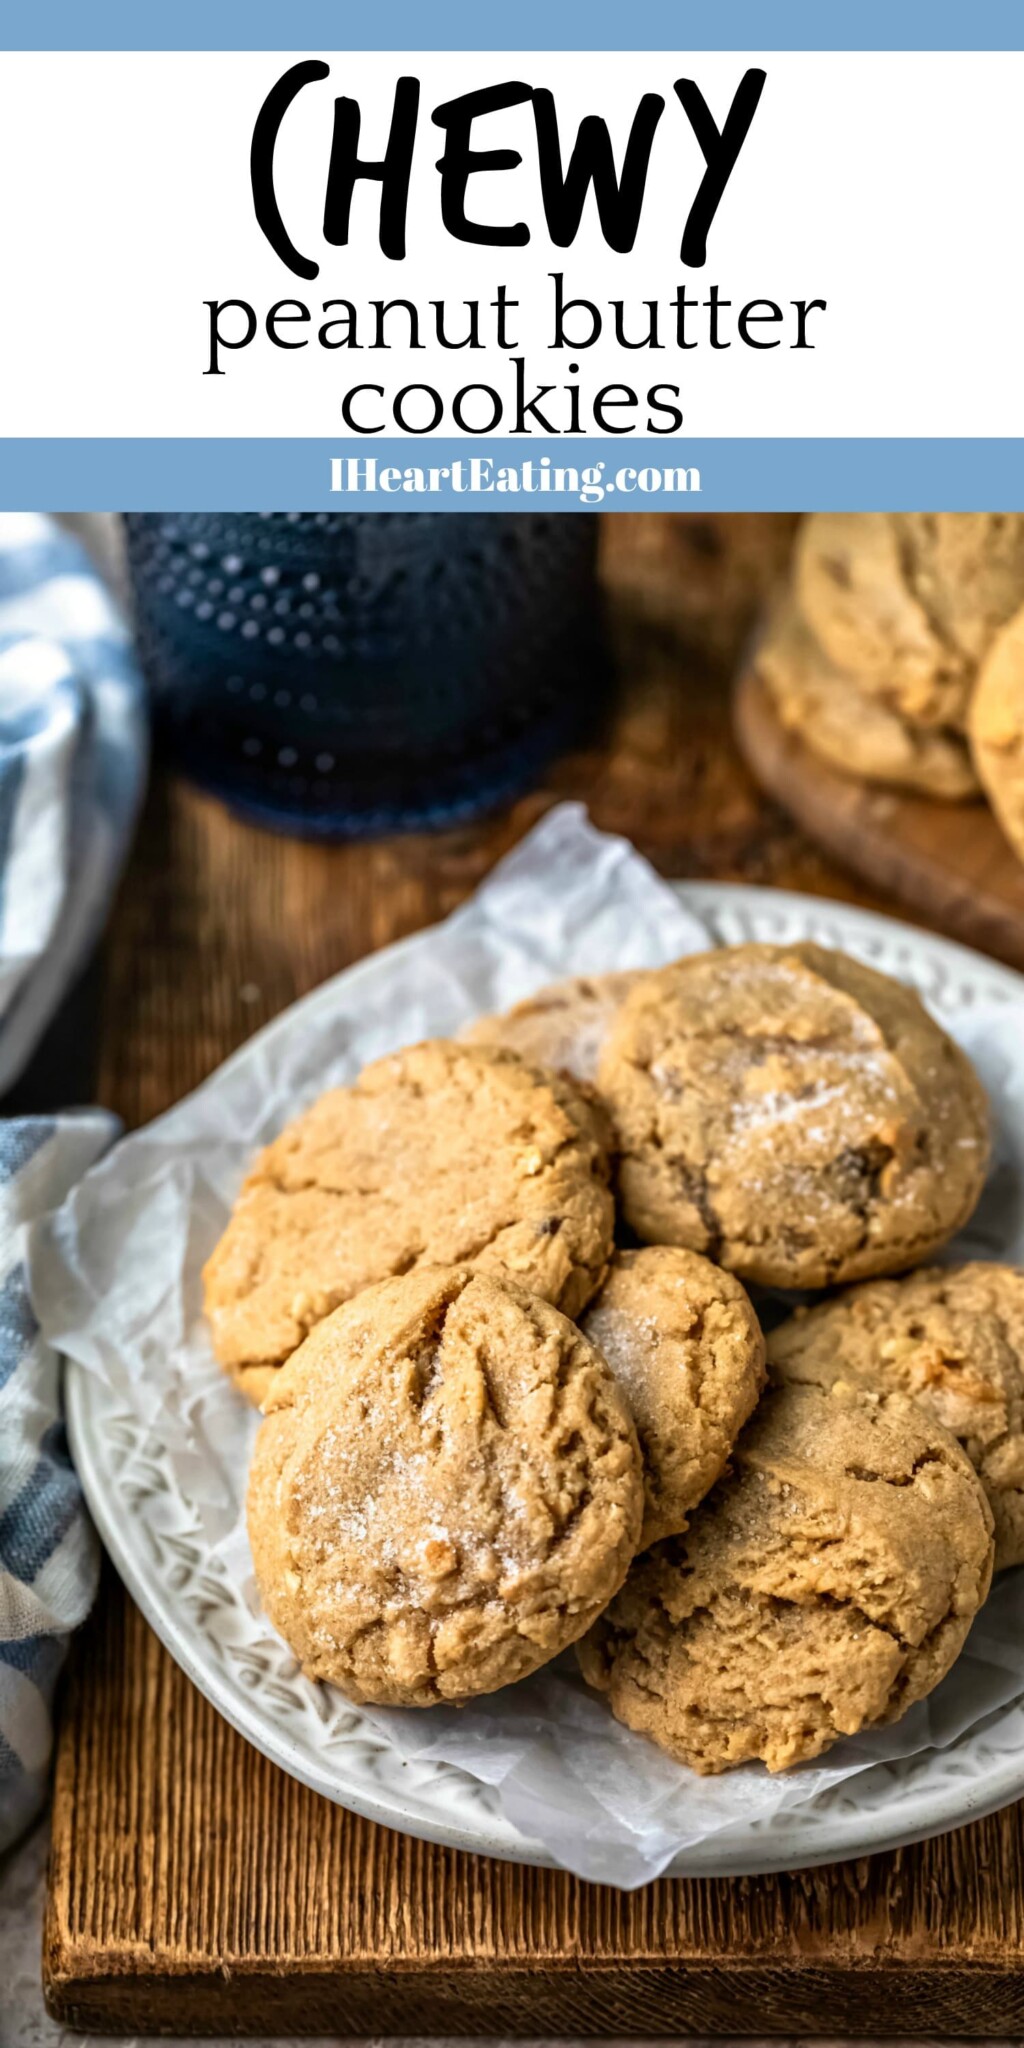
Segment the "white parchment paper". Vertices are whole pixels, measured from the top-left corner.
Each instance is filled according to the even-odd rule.
[[[230,1574],[256,1606],[243,1515],[246,1467],[257,1418],[215,1366],[202,1318],[200,1276],[253,1152],[321,1090],[350,1079],[368,1060],[422,1037],[452,1034],[475,1014],[504,1007],[554,978],[616,967],[657,965],[711,943],[704,928],[626,842],[594,832],[579,806],[564,806],[548,815],[466,906],[440,926],[345,973],[285,1013],[172,1112],[121,1142],[34,1233],[28,1251],[33,1302],[47,1340],[116,1387],[166,1448],[176,1485],[198,1515],[210,1546],[210,1569]],[[659,1873],[678,1850],[736,1824],[791,1808],[859,1775],[857,1799],[875,1806],[893,1793],[888,1763],[948,1745],[1024,1694],[1024,1569],[1002,1575],[952,1674],[899,1724],[841,1744],[822,1763],[773,1778],[757,1765],[703,1781],[615,1722],[603,1701],[587,1691],[568,1657],[525,1683],[461,1708],[360,1710],[403,1756],[456,1765],[491,1788],[510,1821],[582,1876],[631,1888]],[[992,1100],[998,1139],[992,1175],[976,1217],[950,1255],[996,1256],[1020,1263],[1024,1254],[1024,1016],[1009,1006],[983,1014],[969,1005],[941,1016],[975,1058]]]

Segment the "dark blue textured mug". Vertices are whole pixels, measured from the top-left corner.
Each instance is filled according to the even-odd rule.
[[[597,522],[587,515],[332,512],[275,514],[130,514],[126,524],[140,658],[151,688],[157,738],[186,773],[258,822],[314,837],[366,835],[468,818],[528,787],[553,754],[584,736],[600,703],[603,672],[595,559]]]

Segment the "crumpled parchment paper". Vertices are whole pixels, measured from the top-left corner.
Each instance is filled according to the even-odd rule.
[[[383,1053],[425,1036],[450,1035],[475,1014],[501,1008],[565,974],[662,963],[711,943],[707,931],[626,842],[595,832],[578,805],[553,811],[446,923],[343,974],[279,1017],[173,1111],[120,1143],[34,1232],[29,1247],[32,1298],[47,1340],[119,1389],[164,1443],[181,1493],[202,1518],[214,1570],[230,1573],[255,1605],[243,1512],[246,1465],[257,1418],[215,1367],[201,1314],[200,1268],[221,1231],[248,1160],[304,1103]],[[677,1851],[730,1827],[811,1801],[860,1773],[857,1798],[874,1807],[890,1796],[895,1777],[885,1764],[952,1744],[1024,1694],[1024,1571],[1002,1574],[953,1672],[898,1724],[840,1744],[823,1761],[774,1778],[755,1765],[703,1780],[617,1724],[566,1657],[525,1683],[458,1709],[361,1709],[402,1755],[456,1765],[492,1788],[509,1820],[580,1876],[629,1888],[658,1875]],[[992,1174],[976,1217],[950,1254],[1021,1260],[1024,1249],[1024,1018],[1019,1010],[969,1007],[941,1015],[975,1059],[992,1099],[998,1141]]]

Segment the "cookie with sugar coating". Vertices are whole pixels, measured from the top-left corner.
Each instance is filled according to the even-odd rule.
[[[623,1000],[642,977],[643,970],[625,970],[592,976],[578,976],[545,986],[503,1013],[481,1016],[460,1033],[461,1043],[505,1046],[533,1064],[559,1070],[589,1084],[594,1079],[607,1031]]]
[[[679,1244],[702,1253],[747,1281],[787,1288],[813,1288],[901,1270],[933,1254],[969,1217],[983,1185],[989,1150],[987,1107],[982,1087],[966,1056],[925,1010],[915,992],[847,955],[806,941],[788,945],[747,944],[694,955],[646,977],[625,1001],[611,1030],[599,1068],[598,1088],[611,1116],[618,1153],[618,1193],[625,1218],[641,1242]]]
[[[646,1496],[641,1548],[684,1530],[695,1507],[720,1476],[736,1438],[755,1406],[765,1381],[765,1343],[753,1307],[740,1282],[698,1254],[677,1247],[658,1246],[617,1252],[601,1291],[580,1322],[585,1335],[599,1348],[627,1397],[642,1448]]]
[[[259,1155],[244,1182],[226,1229],[204,1270],[204,1302],[216,1356],[250,1399],[261,1403],[277,1371],[317,1322],[369,1284],[424,1264],[472,1263],[482,1270],[505,1272],[572,1315],[581,1313],[603,1277],[612,1246],[614,1219],[603,1115],[566,1076],[534,1069],[506,1050],[432,1039],[367,1066],[350,1086],[331,1090],[303,1112]]]
[[[371,1288],[321,1322],[278,1375],[268,1397],[250,1471],[248,1523],[257,1579],[267,1613],[312,1677],[331,1681],[355,1700],[415,1706],[466,1699],[522,1678],[576,1640],[621,1585],[639,1537],[644,1503],[639,1447],[625,1400],[601,1355],[559,1311],[495,1273],[425,1268]]]

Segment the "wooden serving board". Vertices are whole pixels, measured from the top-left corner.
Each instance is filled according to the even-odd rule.
[[[307,1791],[251,1749],[194,1690],[108,1570],[96,1613],[76,1644],[60,1723],[43,1975],[50,2012],[73,2028],[140,2035],[412,2035],[935,2034],[1012,2036],[1024,2032],[1024,1809],[1014,1809],[928,1846],[832,1869],[758,1880],[662,1882],[632,1896],[425,1845],[358,1819]],[[456,832],[330,849],[256,833],[177,782],[157,778],[105,952],[97,1094],[133,1126],[163,1111],[288,1002],[371,950],[450,912],[555,795],[586,798],[600,827],[628,832],[665,873],[784,885],[893,907],[831,867],[746,775],[731,736],[726,658],[712,668],[651,615],[646,590],[638,607],[620,598],[616,627],[628,689],[609,728],[588,753],[561,764],[545,787],[493,821]],[[609,523],[628,542],[629,520]]]
[[[1019,2036],[1024,2029],[1024,1813],[1019,1807],[922,1848],[808,1873],[729,1881],[663,1881],[631,1895],[424,1844],[366,1822],[308,1792],[245,1744],[193,1689],[110,1578],[67,1704],[58,1773],[45,1966],[49,2010],[73,2027],[98,2033],[526,2036],[825,2035]]]
[[[744,670],[735,693],[735,729],[744,757],[760,784],[826,852],[876,888],[890,892],[905,906],[947,933],[1024,970],[1024,864],[1017,859],[983,799],[951,804],[908,792],[869,785],[834,768],[782,724],[755,663]]]

